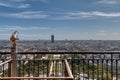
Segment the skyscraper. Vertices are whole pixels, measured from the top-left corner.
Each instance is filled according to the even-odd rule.
[[[54,35],[51,35],[51,42],[54,43]]]

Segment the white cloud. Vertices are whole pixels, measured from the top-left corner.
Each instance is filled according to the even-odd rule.
[[[38,1],[44,3],[49,3],[49,1],[47,0],[30,0],[33,1]]]
[[[12,5],[0,2],[0,6],[7,7],[12,7]]]
[[[17,18],[24,19],[44,19],[59,20],[70,20],[84,18],[97,18],[95,17],[99,18],[97,17],[109,18],[120,17],[120,12],[109,12],[109,13],[97,11],[86,12],[82,11],[72,12],[53,12],[39,11],[23,11],[25,12],[13,13],[0,13],[0,16],[5,17]]]
[[[93,12],[74,12],[70,13],[72,12],[65,14],[65,15],[60,17],[60,19],[76,19],[83,18],[96,17],[120,17],[120,12],[116,13],[112,12],[113,13],[108,13],[96,11],[91,11]]]
[[[11,0],[9,1],[18,2],[23,2],[27,0]]]
[[[26,12],[16,13],[8,14],[8,16],[16,18],[31,19],[41,19],[46,18],[50,15],[48,15],[40,11],[30,11]]]
[[[119,2],[116,0],[100,0],[98,1],[97,2],[97,3],[104,4],[117,4]]]
[[[28,8],[32,5],[25,3],[21,3],[23,0],[21,2],[18,0],[20,2],[15,1],[17,2],[7,1],[9,2],[0,2],[0,6],[4,7],[13,8],[22,8],[20,9],[24,8]]]
[[[28,4],[24,4],[17,6],[17,8],[28,8],[32,5]]]
[[[109,13],[99,12],[95,11],[97,12],[92,12],[92,15],[98,16],[109,17],[120,17],[120,13]]]

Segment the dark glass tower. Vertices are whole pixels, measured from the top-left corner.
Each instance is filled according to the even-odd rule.
[[[51,42],[54,43],[54,35],[51,35]]]

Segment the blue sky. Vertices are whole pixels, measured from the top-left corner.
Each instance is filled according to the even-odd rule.
[[[120,40],[120,0],[0,0],[0,39],[8,39],[15,30],[18,30],[19,34],[19,37],[21,40],[26,39],[36,40],[39,39],[50,39],[50,37],[53,33],[55,35],[55,39],[62,40],[66,39],[71,40],[87,40],[91,39],[96,40]]]

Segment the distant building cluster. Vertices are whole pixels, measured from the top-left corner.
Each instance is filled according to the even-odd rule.
[[[51,35],[51,40],[28,40],[18,41],[18,45],[19,44],[17,48],[17,49],[19,52],[23,51],[27,49],[30,51],[55,51],[61,50],[62,51],[120,51],[120,41],[118,40],[119,41],[114,40],[108,41],[110,40],[106,41],[108,40],[56,40],[55,42],[54,37],[54,35]],[[3,52],[10,52],[11,42],[7,40],[1,40],[0,43],[1,47],[0,45],[0,51]]]

